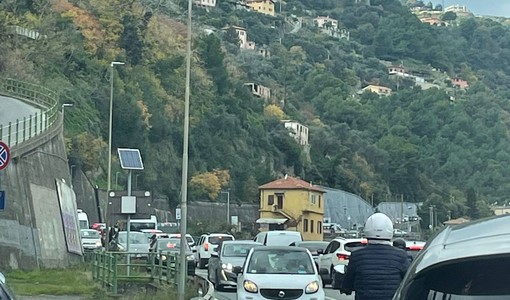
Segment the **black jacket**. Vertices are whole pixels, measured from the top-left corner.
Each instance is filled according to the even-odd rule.
[[[409,261],[406,252],[390,245],[374,244],[368,244],[367,246],[356,251],[352,252],[347,268],[346,274],[342,284],[341,292],[350,294],[354,291],[356,300],[391,300],[406,272],[409,266]]]

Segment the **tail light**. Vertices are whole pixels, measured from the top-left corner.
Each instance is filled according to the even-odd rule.
[[[204,244],[204,247],[205,251],[208,251],[209,247],[209,245],[206,241]]]
[[[423,249],[423,246],[419,245],[412,245],[408,247],[409,250],[418,251]]]
[[[349,260],[350,256],[345,254],[337,253],[336,255],[338,259],[338,260],[342,261],[347,260]]]

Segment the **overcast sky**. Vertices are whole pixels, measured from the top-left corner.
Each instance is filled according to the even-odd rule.
[[[510,0],[444,0],[445,7],[458,4],[467,6],[468,9],[476,15],[501,16],[510,18]],[[433,0],[432,2],[436,4],[441,4],[443,0]],[[429,1],[424,1],[422,2],[426,3]]]

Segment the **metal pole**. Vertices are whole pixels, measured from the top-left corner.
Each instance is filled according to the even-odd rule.
[[[180,243],[181,243],[179,259],[180,258],[178,288],[178,300],[185,300],[186,274],[187,261],[186,258],[186,248],[184,245],[188,242],[186,241],[187,225],[187,191],[188,169],[189,117],[190,95],[191,58],[192,20],[192,0],[188,0],[188,11],[186,51],[186,72],[185,95],[184,127],[183,138],[183,148],[182,171],[181,203],[181,222],[180,227],[181,239]]]
[[[127,215],[127,219],[126,226],[127,224],[126,235],[126,244],[127,260],[126,259],[127,265],[127,273],[126,271],[127,276],[130,276],[130,256],[129,252],[130,240],[130,224],[131,218],[130,214]],[[128,185],[127,196],[131,196],[131,180],[132,172],[133,171],[129,170],[128,179]]]
[[[110,99],[109,112],[109,116],[108,147],[108,162],[107,183],[107,193],[109,193],[111,189],[111,177],[112,149],[112,123],[113,107],[113,103],[114,73],[114,66],[112,62],[111,66],[111,70],[110,81],[111,84],[110,89]]]
[[[227,193],[227,224],[230,225],[231,225],[230,218],[230,194],[228,190]]]

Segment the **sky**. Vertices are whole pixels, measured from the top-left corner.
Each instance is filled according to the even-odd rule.
[[[445,7],[458,4],[467,6],[468,9],[476,15],[493,16],[510,17],[510,0],[444,0]],[[442,4],[442,0],[433,0],[432,2],[435,4]],[[426,3],[429,1],[424,1],[422,2]]]

